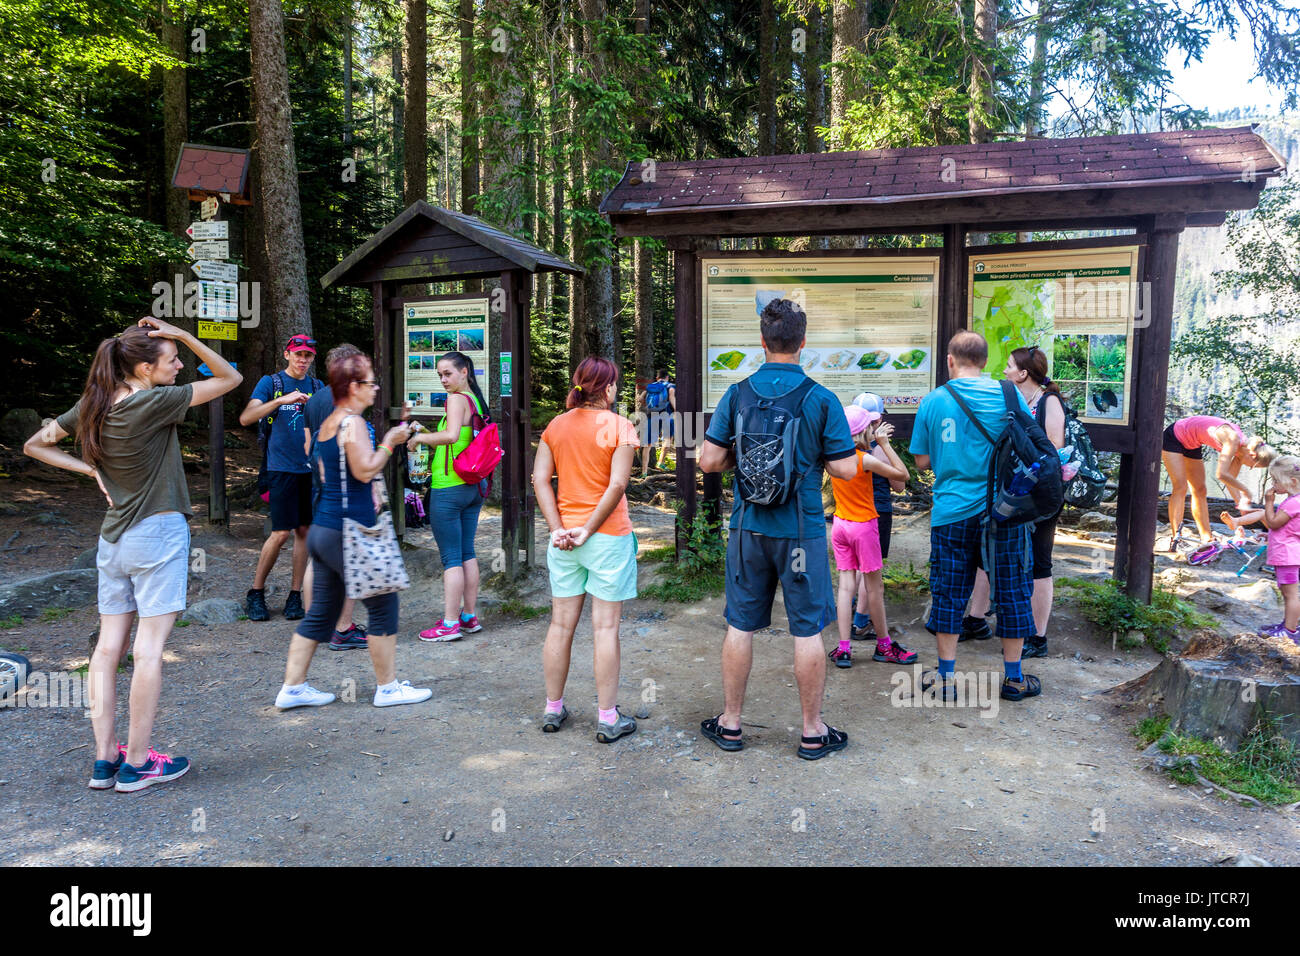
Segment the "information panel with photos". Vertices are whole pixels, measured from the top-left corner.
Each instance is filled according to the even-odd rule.
[[[806,373],[831,390],[845,405],[863,391],[881,394],[889,411],[912,412],[935,383],[934,354],[937,323],[938,255],[841,257],[820,256],[701,258],[702,290],[704,411],[713,411],[728,387],[753,373],[765,361],[758,318],[772,299],[787,298],[801,304],[807,316],[807,342],[798,359]]]
[[[1138,245],[1020,252],[969,256],[968,312],[971,329],[984,336],[989,345],[988,373],[1002,380],[1009,355],[1017,348],[1035,346],[1045,351],[1050,376],[1084,423],[1128,424],[1130,420],[1133,333],[1136,311],[1146,300],[1138,295]]]
[[[460,351],[473,361],[478,385],[486,400],[490,401],[488,369],[489,347],[489,301],[487,297],[408,300],[402,306],[404,363],[405,375],[401,398],[410,402],[414,413],[434,414],[446,406],[446,394],[437,371],[437,360],[448,352]]]

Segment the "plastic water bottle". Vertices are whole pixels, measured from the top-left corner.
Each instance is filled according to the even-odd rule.
[[[1016,500],[1030,493],[1038,482],[1038,474],[1041,469],[1041,463],[1036,461],[1028,469],[1022,464],[1017,469],[1007,487],[1000,496],[993,509],[993,514],[996,520],[1004,522],[1010,520],[1018,509]]]

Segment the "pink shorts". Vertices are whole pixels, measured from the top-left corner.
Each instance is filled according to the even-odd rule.
[[[880,570],[883,566],[877,519],[861,522],[848,521],[837,516],[833,518],[832,533],[832,546],[837,570],[871,572]]]
[[[1300,565],[1279,565],[1275,567],[1276,581],[1278,585],[1292,584],[1296,584],[1300,583]]]

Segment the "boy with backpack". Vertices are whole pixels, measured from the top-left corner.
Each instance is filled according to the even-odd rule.
[[[1040,679],[1021,670],[1023,643],[1035,633],[1031,602],[1032,585],[1028,560],[1029,533],[1038,511],[1059,508],[1061,491],[1060,462],[1055,448],[1031,417],[1022,395],[1014,386],[982,375],[989,353],[984,337],[965,329],[953,336],[946,354],[950,381],[928,394],[919,405],[910,446],[919,471],[934,470],[930,568],[931,610],[926,626],[937,637],[938,673],[921,682],[944,701],[956,701],[955,652],[978,567],[985,567],[989,573],[1004,661],[1001,699],[1018,701],[1041,694]],[[1013,466],[1014,477],[1007,482],[1006,467]]]
[[[702,733],[726,752],[742,749],[741,711],[752,660],[752,633],[769,626],[776,587],[780,583],[790,632],[795,644],[795,670],[804,721],[798,756],[812,761],[847,746],[847,735],[821,721],[827,661],[820,631],[835,618],[821,496],[823,465],[835,478],[850,479],[858,472],[857,454],[843,409],[832,392],[806,376],[797,359],[805,343],[806,317],[800,306],[783,298],[767,303],[759,320],[766,361],[751,377],[729,387],[716,408],[699,453],[700,470],[708,473],[735,469],[735,498],[727,547],[724,615],[728,625],[722,656],[724,711],[701,724]]]
[[[245,428],[259,422],[259,438],[263,446],[264,468],[271,509],[271,532],[261,550],[252,588],[246,596],[246,614],[251,621],[269,620],[264,593],[265,581],[290,535],[294,537],[292,583],[284,611],[285,619],[296,620],[305,616],[301,594],[308,557],[306,537],[312,518],[312,481],[304,440],[304,406],[310,396],[326,387],[307,373],[316,354],[315,340],[305,334],[291,336],[283,353],[286,369],[260,378],[239,421]]]
[[[647,446],[642,458],[642,476],[646,475],[651,455],[660,465],[664,459],[664,451],[660,443],[671,439],[675,432],[673,420],[673,413],[675,409],[675,385],[669,379],[667,370],[659,369],[657,375],[657,379],[646,386],[645,393],[645,407],[648,427]]]

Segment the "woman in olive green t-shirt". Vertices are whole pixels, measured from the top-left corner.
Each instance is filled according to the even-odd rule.
[[[236,387],[243,378],[228,362],[189,333],[156,318],[143,317],[137,325],[99,344],[79,403],[26,441],[24,453],[49,465],[94,477],[109,504],[101,529],[97,556],[100,632],[89,670],[89,699],[96,749],[90,788],[130,792],[180,777],[190,768],[188,759],[154,752],[150,742],[160,691],[162,650],[179,612],[184,609],[189,556],[189,500],[176,429],[189,408],[216,400]],[[116,672],[137,616],[128,744],[121,747],[115,734]],[[177,387],[174,383],[182,366],[176,343],[185,344],[213,373],[209,379]],[[82,458],[57,449],[57,443],[75,432],[80,444]]]
[[[476,633],[483,628],[475,614],[480,578],[474,542],[482,501],[479,484],[466,484],[454,470],[453,461],[473,440],[471,422],[474,414],[486,415],[487,406],[477,382],[473,361],[461,352],[449,352],[438,361],[437,368],[446,395],[446,413],[437,430],[416,435],[408,443],[408,449],[422,444],[432,446],[429,517],[442,561],[445,602],[443,619],[418,635],[423,642],[445,642],[459,640],[463,633]]]

